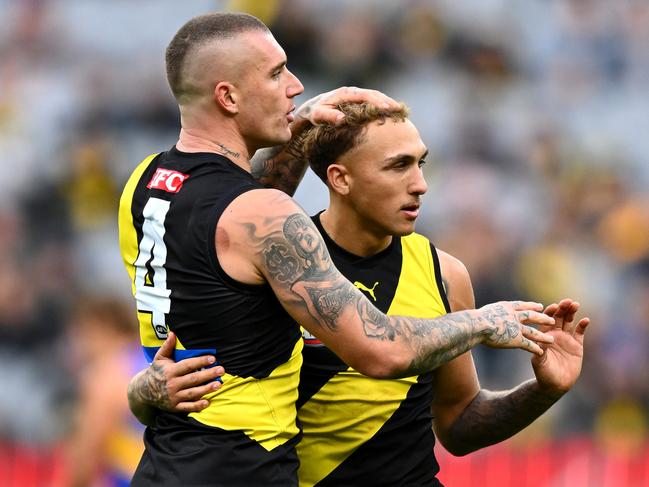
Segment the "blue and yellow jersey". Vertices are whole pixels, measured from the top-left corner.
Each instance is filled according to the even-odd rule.
[[[439,469],[433,450],[435,440],[432,428],[432,374],[393,380],[378,380],[363,376],[345,364],[315,337],[304,332],[305,344],[298,403],[298,416],[303,428],[303,438],[297,448],[300,461],[299,477],[301,486],[384,485],[440,485],[435,477]],[[393,239],[389,247],[378,254],[368,257],[358,257],[344,250],[329,238],[316,215],[314,220],[324,238],[335,265],[379,309],[387,314],[432,318],[448,313],[449,307],[442,283],[437,252],[427,238],[417,234]]]
[[[299,438],[295,409],[302,345],[299,328],[281,306],[269,285],[247,285],[234,280],[221,269],[215,246],[216,225],[224,209],[241,193],[262,187],[247,172],[224,157],[210,153],[182,153],[174,147],[170,151],[147,157],[133,172],[121,197],[119,213],[120,249],[131,280],[137,308],[142,346],[150,360],[171,330],[177,335],[176,359],[213,353],[226,371],[221,389],[212,394],[219,399],[203,411],[186,415],[163,413],[158,416],[156,425],[145,433],[145,453],[134,480],[136,486],[142,479],[157,485],[212,484],[235,485],[227,479],[234,479],[242,485],[246,478],[292,485],[297,465],[293,445]]]

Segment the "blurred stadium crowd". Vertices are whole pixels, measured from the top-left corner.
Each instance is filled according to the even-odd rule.
[[[174,144],[179,117],[164,78],[163,51],[175,30],[191,16],[220,9],[247,10],[266,21],[288,54],[289,66],[307,87],[300,99],[346,84],[375,88],[406,102],[432,154],[425,168],[429,186],[417,230],[465,263],[472,277],[478,306],[495,300],[524,298],[549,303],[568,296],[581,302],[583,313],[591,317],[583,375],[573,391],[531,428],[493,451],[563,447],[562,462],[550,455],[545,461],[557,476],[527,484],[512,480],[512,485],[649,485],[648,413],[649,409],[649,132],[649,3],[643,0],[402,0],[175,1],[171,0],[0,0],[0,169],[0,477],[10,485],[114,485],[91,479],[113,459],[127,470],[137,457],[139,431],[129,425],[124,384],[141,363],[129,284],[117,250],[116,211],[121,188],[132,167],[146,155]],[[474,350],[483,387],[509,388],[532,374],[524,352]],[[313,212],[327,205],[325,189],[310,173],[296,196],[307,211]],[[465,485],[444,476],[468,472],[465,466],[489,457],[487,452],[453,460],[442,452],[442,478],[450,485]],[[583,467],[576,452],[588,452],[592,467]],[[475,475],[466,485],[491,485]]]

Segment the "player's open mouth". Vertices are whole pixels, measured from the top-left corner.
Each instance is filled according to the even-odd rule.
[[[412,205],[408,205],[401,208],[401,211],[410,219],[416,219],[419,213],[420,204],[413,204]]]

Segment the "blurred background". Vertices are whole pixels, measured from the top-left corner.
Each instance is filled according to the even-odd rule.
[[[117,248],[116,210],[121,189],[132,168],[148,154],[169,148],[176,140],[179,116],[164,77],[164,49],[176,30],[193,15],[219,10],[246,10],[264,19],[288,54],[289,66],[307,88],[297,102],[344,84],[375,88],[407,103],[431,155],[425,169],[429,187],[417,230],[465,263],[472,277],[478,307],[496,300],[524,298],[548,303],[568,296],[581,302],[583,313],[591,317],[583,373],[575,388],[533,426],[507,442],[463,458],[453,458],[439,447],[442,480],[449,486],[473,485],[552,486],[649,486],[649,191],[649,3],[645,0],[401,0],[173,1],[169,0],[0,0],[0,484],[8,486],[112,486],[127,477],[139,458],[142,432],[127,413],[125,383],[144,363],[139,351],[130,285]],[[473,351],[482,385],[490,389],[509,388],[533,376],[527,353],[479,348]],[[327,205],[325,186],[309,172],[296,197],[309,213]]]

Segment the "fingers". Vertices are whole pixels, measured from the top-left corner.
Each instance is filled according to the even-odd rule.
[[[518,311],[516,314],[516,318],[522,323],[531,325],[544,326],[555,326],[555,319],[552,317],[538,311],[528,310],[530,311]]]
[[[299,116],[309,120],[313,124],[340,124],[344,119],[344,114],[335,107],[342,103],[361,103],[366,102],[379,108],[398,110],[401,104],[380,91],[353,87],[342,87],[314,98],[306,102],[297,112]],[[303,108],[308,106],[311,106],[307,111]]]
[[[552,304],[547,306],[543,313],[549,316],[553,316],[556,312],[558,309],[559,305],[555,303]]]
[[[325,96],[323,100],[332,105],[348,102],[355,103],[360,103],[365,102],[383,108],[390,109],[388,108],[397,109],[400,105],[398,102],[381,92],[376,90],[353,87],[343,87],[332,91],[328,96]]]
[[[526,350],[536,355],[542,356],[544,352],[542,348],[537,344],[525,338],[524,337],[521,341],[520,349]]]
[[[176,341],[176,337],[173,332],[169,331],[167,338],[157,352],[154,357],[154,361],[165,359],[173,359],[174,352]]]
[[[203,356],[188,358],[184,359],[176,363],[175,368],[175,374],[173,375],[179,376],[189,374],[195,371],[205,368],[209,367],[215,363],[215,357],[211,355],[205,355]]]
[[[514,311],[524,311],[526,310],[537,311],[539,312],[543,310],[543,306],[541,303],[533,302],[514,301],[512,303]]]
[[[584,336],[586,329],[590,323],[590,319],[586,317],[580,320],[577,324],[575,328],[573,336],[579,343],[583,344]]]
[[[189,373],[186,373],[175,378],[173,386],[179,391],[197,386],[214,381],[223,375],[224,371],[223,367],[218,366]]]
[[[573,301],[567,308],[565,313],[563,330],[567,331],[574,334],[574,327],[573,323],[575,318],[575,316],[578,311],[580,307],[580,303]]]
[[[551,335],[542,332],[534,328],[529,326],[523,325],[521,328],[524,337],[538,343],[549,344],[554,342],[554,337]]]
[[[218,382],[213,382],[209,384],[181,391],[177,394],[177,398],[180,402],[177,403],[175,409],[180,412],[197,412],[206,408],[209,404],[209,400],[202,397],[217,390],[223,385]]]
[[[183,402],[176,405],[175,412],[182,412],[186,413],[197,412],[201,411],[210,405],[209,401],[205,399],[200,399],[202,400],[191,402]]]
[[[567,298],[560,301],[556,306],[553,316],[556,322],[555,326],[569,333],[574,334],[574,326],[573,324],[576,314],[580,308],[580,304],[572,299]]]
[[[215,366],[208,369],[195,371],[169,380],[167,383],[167,393],[169,398],[169,402],[172,406],[170,410],[177,412],[195,412],[204,409],[209,405],[209,401],[202,397],[221,389],[222,383],[219,378],[224,374],[224,369],[220,366]],[[186,359],[185,362],[192,360],[196,362],[194,359]]]
[[[321,124],[337,124],[341,122],[344,118],[344,114],[333,106],[317,105],[313,107],[310,115],[309,120],[312,124],[316,125]]]

